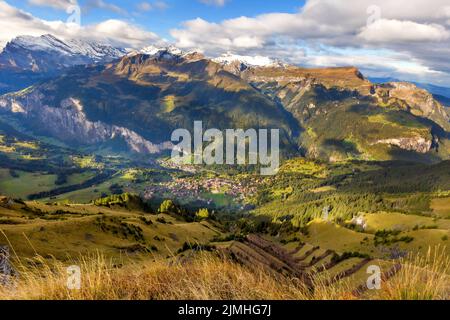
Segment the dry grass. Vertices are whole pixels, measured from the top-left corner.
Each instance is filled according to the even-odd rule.
[[[402,269],[395,277],[383,284],[382,288],[377,294],[375,298],[379,299],[394,300],[450,300],[450,258],[446,252],[446,248],[441,246],[433,248],[429,248],[428,252],[424,255],[411,255],[402,261]]]
[[[298,279],[293,279],[272,274],[257,268],[249,269],[226,259],[222,259],[212,254],[200,253],[187,262],[171,263],[166,260],[144,263],[132,263],[119,268],[100,254],[91,255],[72,262],[49,261],[39,257],[20,264],[16,268],[20,275],[9,287],[0,287],[0,299],[91,300],[239,300],[338,300],[355,299],[345,281],[328,286],[326,275],[314,277],[315,290],[311,291],[307,290]],[[427,256],[414,258],[403,262],[403,269],[397,276],[382,285],[382,290],[370,295],[372,299],[448,299],[449,280],[447,274],[449,266],[449,259],[441,254],[442,250],[430,250]],[[71,290],[67,289],[67,266],[75,264],[81,267],[81,290]]]
[[[0,299],[39,299],[62,300],[80,299],[85,300],[116,300],[120,299],[131,300],[171,300],[186,299],[190,300],[235,299],[305,299],[303,287],[294,281],[273,277],[260,270],[251,271],[232,262],[207,254],[201,254],[191,261],[186,263],[171,264],[164,260],[143,264],[132,264],[122,268],[114,268],[114,263],[105,259],[102,255],[98,254],[73,263],[80,266],[82,278],[80,290],[68,290],[67,285],[67,267],[71,263],[63,263],[56,261],[49,263],[40,258],[35,259],[19,266],[20,277],[12,288],[0,288]]]

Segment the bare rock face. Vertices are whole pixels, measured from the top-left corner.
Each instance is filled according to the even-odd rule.
[[[272,66],[258,67],[251,67],[244,70],[240,75],[241,77],[250,82],[276,82],[281,85],[285,85],[291,83],[305,82],[306,81],[322,85],[328,88],[341,88],[351,90],[357,90],[364,93],[368,93],[370,89],[371,83],[364,78],[357,68],[350,67],[332,68],[310,69],[287,65],[270,65]]]
[[[416,116],[432,120],[446,131],[450,133],[450,116],[446,109],[427,91],[419,88],[413,84],[405,82],[395,82],[384,84],[374,85],[364,78],[358,69],[350,67],[346,68],[307,69],[288,65],[278,66],[273,65],[260,67],[248,66],[235,63],[229,63],[223,68],[239,76],[267,95],[280,100],[288,110],[298,105],[305,93],[309,91],[316,86],[322,86],[328,89],[332,88],[357,92],[360,96],[373,97],[382,105],[400,105],[407,111]]]
[[[397,99],[405,102],[407,105],[411,113],[418,116],[430,119],[438,124],[447,131],[450,131],[450,118],[444,107],[437,101],[434,98],[428,91],[419,88],[414,84],[403,82],[392,82],[390,83],[376,86],[376,96],[381,99]]]
[[[41,72],[52,72],[72,66],[112,61],[126,55],[126,50],[121,48],[116,48],[108,45],[76,39],[73,39],[64,41],[49,34],[38,37],[28,36],[21,36],[16,38],[9,42],[0,54],[0,67],[4,67],[23,70],[29,70],[36,73]]]
[[[398,138],[378,140],[375,144],[387,144],[392,146],[396,146],[404,150],[413,151],[424,154],[430,151],[432,147],[433,142],[422,137],[417,137],[413,138]]]
[[[166,141],[172,129],[190,125],[198,111],[205,123],[217,123],[221,128],[246,127],[281,127],[286,133],[285,143],[310,157],[335,161],[344,160],[349,157],[361,159],[384,158],[377,151],[385,152],[387,148],[360,148],[358,146],[385,145],[425,154],[436,148],[436,152],[429,157],[449,157],[446,151],[448,136],[445,131],[450,132],[449,116],[443,107],[428,92],[408,83],[372,84],[354,67],[308,69],[258,58],[229,56],[211,60],[195,52],[187,53],[172,47],[165,48],[149,47],[100,66],[75,68],[63,76],[14,94],[0,96],[0,110],[19,115],[27,126],[69,144],[93,146],[117,139],[122,147],[124,141],[129,150],[140,153],[157,153],[173,146],[170,142],[155,144],[148,140]]]
[[[243,72],[249,68],[246,64],[239,61],[235,61],[223,66],[224,70],[238,76]]]
[[[105,142],[117,138],[121,138],[127,145],[131,151],[146,154],[155,154],[171,148],[172,144],[169,141],[161,144],[154,144],[144,138],[135,132],[126,128],[107,124],[99,121],[95,122],[89,120],[83,111],[83,107],[78,100],[71,98],[63,100],[59,108],[51,107],[42,103],[43,95],[37,90],[29,94],[26,99],[12,95],[6,95],[0,99],[0,110],[21,115],[39,125],[44,132],[62,141],[84,145],[93,145]]]

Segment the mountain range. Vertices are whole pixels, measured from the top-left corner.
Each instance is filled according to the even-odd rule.
[[[447,107],[450,107],[450,88],[436,85],[418,82],[411,82],[418,87],[426,90],[432,94],[435,98],[437,100]],[[395,78],[385,78],[373,77],[369,77],[369,80],[375,83],[399,82],[403,82]]]
[[[184,52],[172,46],[164,48],[150,46],[136,52],[81,40],[62,41],[50,35],[38,37],[22,36],[9,42],[0,56],[0,120],[16,123],[16,129],[38,137],[47,137],[73,148],[88,148],[97,152],[106,149],[115,151],[148,154],[156,154],[170,148],[170,133],[177,128],[191,129],[195,120],[202,120],[205,127],[222,129],[231,128],[280,128],[282,133],[282,146],[286,154],[301,154],[312,158],[334,161],[349,159],[372,160],[404,160],[426,162],[435,162],[450,158],[450,126],[448,110],[430,93],[412,83],[400,82],[375,83],[368,80],[355,67],[309,69],[290,65],[263,57],[245,57],[228,54],[211,60],[198,52]]]
[[[39,37],[25,36],[20,36],[7,43],[0,55],[0,93],[5,93],[22,89],[38,81],[50,78],[59,75],[66,70],[74,66],[108,62],[121,57],[127,53],[127,49],[117,48],[96,42],[77,39],[71,39],[63,41],[51,35],[44,35]]]

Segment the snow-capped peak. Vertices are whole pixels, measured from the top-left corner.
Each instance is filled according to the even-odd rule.
[[[10,41],[5,49],[23,49],[31,51],[40,52],[54,53],[67,56],[82,56],[93,59],[94,62],[98,62],[107,59],[113,59],[118,58],[126,54],[126,50],[121,48],[117,48],[110,45],[92,41],[76,39],[61,40],[50,34],[46,34],[38,37],[30,36],[20,36]]]
[[[280,61],[272,59],[268,57],[262,56],[246,56],[227,53],[213,59],[214,62],[219,63],[223,65],[229,65],[237,62],[251,67],[262,67],[277,66],[284,65]]]
[[[128,56],[132,56],[140,54],[148,55],[152,57],[155,57],[159,59],[169,60],[181,58],[185,58],[189,57],[190,58],[194,55],[198,57],[202,55],[195,51],[184,51],[177,47],[173,45],[163,46],[159,47],[157,46],[151,45],[138,50],[136,50],[129,53]]]
[[[134,54],[144,54],[152,56],[160,55],[159,56],[166,54],[174,56],[182,56],[186,54],[180,49],[172,45],[167,46],[163,47],[159,47],[151,45],[146,47],[145,47],[138,51],[135,51]]]
[[[92,58],[95,60],[102,60],[107,57],[110,58],[119,58],[125,55],[128,51],[127,49],[114,47],[107,44],[100,43],[91,41],[86,41],[77,39],[74,39],[67,41],[67,42],[70,47],[72,52],[76,54],[87,56]]]
[[[70,51],[70,47],[64,42],[49,34],[37,37],[25,35],[26,36],[19,36],[10,41],[7,46],[20,48],[29,50],[34,51],[45,51],[49,50],[62,52],[66,53],[66,52]]]
[[[138,51],[135,51],[129,54],[144,54],[152,56],[155,55],[162,50],[162,48],[151,45],[146,47],[145,47]]]
[[[165,48],[167,52],[173,55],[180,56],[185,55],[185,52],[184,52],[180,49],[175,46],[171,45]]]

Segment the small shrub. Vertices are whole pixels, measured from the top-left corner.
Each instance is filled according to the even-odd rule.
[[[209,218],[209,213],[208,209],[201,209],[195,214],[196,220],[202,221],[200,220],[205,220]]]

